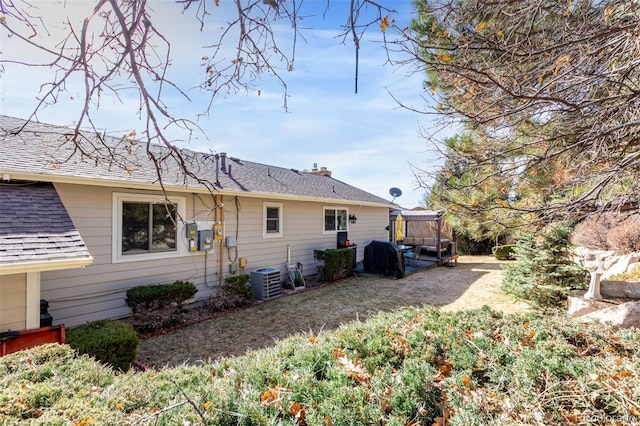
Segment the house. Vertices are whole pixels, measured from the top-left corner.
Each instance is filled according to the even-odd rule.
[[[131,314],[125,303],[125,291],[131,287],[185,280],[193,282],[198,288],[197,299],[207,299],[231,275],[267,269],[278,271],[280,282],[287,281],[287,261],[299,262],[304,275],[316,274],[313,250],[335,248],[338,232],[347,232],[349,240],[356,245],[356,257],[361,261],[364,246],[373,240],[387,240],[390,202],[340,181],[324,168],[301,171],[247,161],[224,154],[214,155],[181,150],[194,176],[183,173],[167,148],[153,146],[154,153],[171,157],[162,165],[161,182],[144,145],[126,136],[120,139],[85,132],[76,146],[70,140],[71,129],[0,115],[0,330],[36,328],[41,298],[47,300],[54,324],[64,324],[68,327],[103,318],[121,318]],[[105,154],[109,150],[126,154],[116,162]]]

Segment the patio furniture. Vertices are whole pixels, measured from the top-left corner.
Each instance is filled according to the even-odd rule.
[[[401,250],[394,244],[390,242],[373,240],[369,245],[365,246],[363,263],[364,271],[380,274],[386,276],[395,276],[401,279],[405,274],[405,268],[403,255]]]

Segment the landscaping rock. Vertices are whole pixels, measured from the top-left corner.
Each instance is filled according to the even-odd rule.
[[[602,301],[593,300],[589,300],[582,297],[570,296],[568,299],[568,317],[573,318],[582,316],[592,312],[608,308],[616,305]]]
[[[636,301],[632,301],[602,309],[575,318],[581,321],[598,321],[604,323],[609,323],[616,328],[629,328],[633,327],[640,328],[640,302]]]
[[[640,327],[640,282],[612,281],[607,279],[618,274],[628,273],[640,265],[640,253],[633,253],[625,255],[617,255],[612,251],[599,250],[585,247],[579,247],[574,250],[575,256],[574,260],[592,274],[589,290],[581,297],[576,295],[568,298],[568,317],[589,320],[597,320],[611,323],[615,326],[625,328],[634,326]],[[616,305],[602,301],[602,299],[617,299],[630,300],[629,302]]]
[[[609,262],[605,262],[605,267],[606,271],[603,275],[602,279],[606,279],[611,276],[620,274],[628,272],[630,266],[636,263],[640,260],[640,255],[635,253],[622,256],[613,256],[609,258]]]
[[[640,282],[618,281],[608,281],[602,280],[600,288],[601,295],[605,298],[628,299],[636,299],[640,300]]]

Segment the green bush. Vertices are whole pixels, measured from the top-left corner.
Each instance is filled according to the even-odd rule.
[[[348,248],[338,249],[314,250],[315,259],[323,262],[323,266],[321,269],[321,280],[329,282],[344,278],[352,275],[353,259],[353,249]]]
[[[640,266],[635,266],[631,270],[622,273],[609,276],[608,281],[617,281],[636,282],[640,282]]]
[[[136,357],[139,341],[132,325],[116,320],[102,320],[92,322],[76,327],[68,329],[66,335],[67,344],[76,350],[79,354],[86,354],[94,358],[99,361],[111,366],[115,369],[125,371],[129,370]]]
[[[125,302],[135,312],[140,309],[158,309],[171,304],[175,305],[180,309],[184,301],[194,296],[197,290],[194,284],[186,281],[176,281],[170,284],[161,284],[135,287],[127,290]]]
[[[585,288],[588,281],[588,275],[587,271],[572,261],[569,254],[568,245],[568,239],[569,231],[565,229],[557,229],[537,241],[533,235],[527,235],[518,240],[513,249],[514,256],[517,262],[503,266],[504,272],[502,287],[503,291],[530,302],[537,307],[559,306],[566,298],[571,290]]]
[[[194,296],[197,290],[193,283],[184,281],[176,281],[170,284],[161,284],[135,287],[127,290],[125,302],[131,308],[132,314],[132,321],[136,330],[140,332],[150,332],[155,330],[172,326],[181,322],[185,313],[184,302]]]
[[[225,282],[222,286],[222,293],[225,306],[230,307],[245,306],[252,303],[255,295],[252,287],[250,283],[250,275],[244,273],[243,275],[229,276],[225,278]]]
[[[491,254],[492,247],[494,246],[494,241],[491,239],[485,239],[478,241],[463,233],[457,231],[456,236],[456,249],[458,254],[465,255],[487,255]]]
[[[205,361],[193,360],[187,365],[133,374],[118,374],[85,356],[76,356],[67,345],[50,344],[0,357],[0,423],[10,425],[178,425],[184,424],[213,425],[433,425],[560,425],[639,424],[638,405],[640,398],[640,329],[615,329],[606,324],[570,320],[563,311],[506,315],[487,309],[447,312],[423,306],[376,314],[366,319],[343,324],[339,329],[294,335],[265,349],[250,351],[242,356]]]
[[[512,244],[505,245],[495,246],[491,249],[494,257],[499,260],[515,260],[514,251],[514,245]]]

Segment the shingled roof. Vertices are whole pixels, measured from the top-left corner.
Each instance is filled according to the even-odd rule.
[[[118,186],[158,186],[158,178],[155,167],[147,154],[145,145],[126,136],[120,139],[102,135],[84,133],[78,147],[69,141],[72,129],[35,122],[25,124],[23,120],[0,115],[0,173],[31,180],[58,181],[90,180],[95,184]],[[208,186],[198,179],[214,184],[212,188],[224,194],[253,196],[298,198],[306,200],[330,201],[343,203],[382,206],[392,206],[389,201],[340,181],[330,176],[252,162],[229,156],[224,157],[180,149],[193,176],[186,176],[172,157],[162,165],[162,180],[165,187],[171,189],[195,191],[206,190]],[[168,148],[155,145],[150,148],[158,155],[170,155]],[[115,162],[109,151],[118,154]],[[23,128],[18,134],[13,130]]]
[[[2,182],[0,186],[0,269],[6,268],[10,265],[19,267],[25,264],[38,264],[40,270],[48,269],[46,265],[56,263],[49,269],[57,269],[66,262],[75,262],[77,267],[78,260],[84,265],[91,263],[92,258],[85,244],[70,218],[53,185],[49,183]]]

